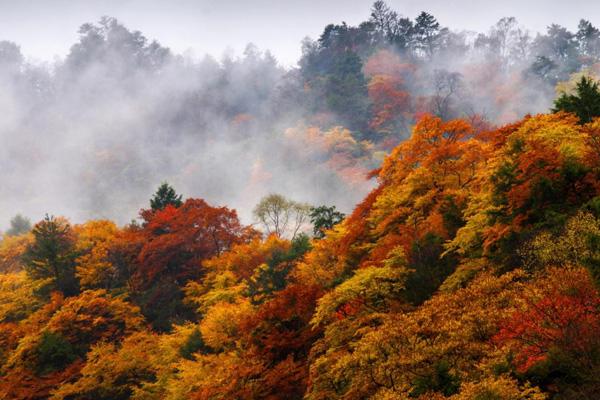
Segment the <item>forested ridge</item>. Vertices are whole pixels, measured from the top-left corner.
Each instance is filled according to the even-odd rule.
[[[600,50],[598,29],[583,19],[575,32],[553,23],[542,33],[531,32],[512,17],[502,18],[485,33],[462,31],[426,12],[407,17],[378,1],[364,21],[355,26],[344,23],[329,24],[317,38],[303,40],[301,56],[296,66],[282,67],[270,52],[250,44],[242,55],[226,53],[221,58],[181,55],[109,16],[83,26],[66,56],[51,63],[36,63],[21,52],[17,42],[0,41],[0,83],[3,117],[0,121],[2,168],[13,173],[3,176],[3,188],[12,195],[1,198],[0,219],[4,228],[17,211],[40,219],[45,212],[67,215],[77,222],[92,218],[110,218],[122,225],[131,218],[159,183],[166,179],[184,193],[236,208],[245,222],[250,222],[252,206],[266,193],[275,192],[315,204],[334,203],[347,214],[372,187],[364,175],[380,165],[386,153],[410,135],[411,128],[421,115],[430,113],[443,119],[466,118],[476,125],[488,123],[499,125],[516,121],[525,115],[548,111],[555,96],[555,88],[570,89],[573,74],[597,75]]]
[[[183,148],[200,138],[214,144],[213,131],[198,126],[220,126],[228,141],[277,143],[280,162],[317,164],[349,185],[323,189],[321,204],[311,204],[284,186],[256,200],[250,225],[229,206],[190,196],[171,181],[162,183],[128,225],[98,218],[77,222],[50,213],[34,224],[19,214],[0,240],[0,399],[170,399],[450,399],[481,400],[596,399],[600,390],[600,93],[599,85],[600,31],[583,19],[576,34],[552,24],[546,33],[532,37],[511,18],[504,18],[487,33],[471,36],[444,28],[427,12],[413,19],[401,17],[382,2],[374,3],[371,17],[359,26],[329,25],[317,41],[306,41],[298,68],[284,71],[273,88],[260,93],[267,64],[279,69],[269,55],[250,52],[244,58],[213,65],[220,86],[183,91],[194,106],[171,107],[155,121],[154,139],[170,138]],[[96,25],[85,25],[66,62],[48,77],[53,96],[80,93],[57,84],[74,71],[86,71],[77,85],[88,84],[91,62],[95,76],[118,70],[117,79],[169,74],[159,65],[164,58],[171,68],[197,68],[109,18]],[[25,86],[32,67],[23,65],[15,45],[2,43],[0,59],[13,50],[12,76]],[[100,136],[97,159],[109,166],[127,143]],[[256,74],[234,81],[254,86],[252,102],[241,98],[231,79],[250,65]],[[334,206],[337,191],[350,198],[372,188],[347,216]],[[117,63],[120,54],[123,37],[138,45],[134,64]],[[130,159],[113,168],[133,177],[137,174]],[[180,168],[155,156],[153,167]],[[264,166],[255,168],[251,179],[266,180]],[[282,126],[290,127],[280,136],[264,134]],[[120,200],[109,192],[101,203]],[[248,187],[241,185],[242,196],[250,196]],[[91,116],[73,116],[79,124]]]

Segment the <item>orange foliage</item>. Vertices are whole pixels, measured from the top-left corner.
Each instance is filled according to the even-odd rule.
[[[263,264],[277,252],[285,252],[289,250],[290,246],[289,241],[281,239],[275,235],[271,235],[264,241],[258,238],[254,238],[251,242],[238,244],[233,245],[230,250],[214,257],[203,262],[203,266],[211,272],[219,273],[227,271],[231,271],[240,279],[249,279],[259,265]]]
[[[181,207],[177,208],[171,205],[152,213],[140,234],[144,236],[145,242],[138,256],[139,267],[135,275],[136,280],[144,287],[151,283],[159,276],[164,277],[167,273],[183,285],[189,279],[199,278],[202,274],[201,261],[222,253],[233,245],[244,242],[256,236],[256,232],[250,228],[242,226],[237,217],[237,213],[225,207],[213,207],[200,199],[188,199]]]
[[[600,351],[600,339],[597,334],[600,329],[600,297],[587,272],[582,268],[567,270],[554,268],[550,270],[547,277],[534,284],[534,290],[524,295],[522,308],[503,323],[500,331],[493,340],[501,344],[506,344],[517,354],[514,361],[518,370],[523,373],[544,361],[561,362],[567,359],[577,363],[582,369],[594,366],[593,355]]]

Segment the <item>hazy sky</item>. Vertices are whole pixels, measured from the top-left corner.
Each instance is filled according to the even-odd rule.
[[[305,35],[316,38],[327,23],[344,21],[355,24],[367,18],[372,0],[302,0],[295,1],[277,0],[27,0],[0,0],[0,40],[11,40],[20,44],[25,55],[36,60],[52,60],[54,56],[64,56],[77,37],[77,29],[82,23],[97,21],[101,15],[114,16],[131,29],[136,29],[178,52],[190,49],[198,56],[208,53],[218,57],[228,48],[239,54],[248,42],[253,42],[262,49],[270,49],[281,62],[287,65],[295,63],[300,55],[300,42]],[[413,17],[423,10],[433,13],[443,25],[456,29],[484,31],[502,16],[515,16],[524,25],[534,31],[544,30],[546,25],[554,21],[575,30],[579,18],[585,17],[600,26],[600,0],[497,0],[491,1],[461,0],[389,0],[388,4],[403,15]]]

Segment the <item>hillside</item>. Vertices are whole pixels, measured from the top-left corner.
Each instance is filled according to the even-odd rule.
[[[15,64],[0,63],[0,84],[33,86],[40,103],[14,97],[32,109],[0,124],[2,133],[21,129],[27,134],[8,144],[6,164],[31,165],[20,149],[27,147],[36,161],[29,178],[52,177],[34,194],[16,187],[30,187],[15,177],[4,196],[32,196],[36,205],[48,186],[65,202],[34,224],[18,214],[0,240],[0,400],[151,400],[284,399],[557,400],[596,399],[600,389],[600,89],[597,74],[600,56],[600,32],[584,20],[577,35],[553,24],[546,34],[531,38],[509,17],[471,42],[424,13],[411,21],[376,1],[371,18],[358,26],[329,25],[317,41],[307,41],[298,69],[285,71],[267,54],[251,48],[243,58],[193,64],[109,18],[84,27],[67,60],[46,76],[48,86],[31,84],[32,66],[16,56],[18,48],[0,43],[0,60],[13,53]],[[164,181],[136,214],[127,214],[129,207],[159,174]],[[68,146],[78,162],[58,157],[47,145]],[[53,175],[67,174],[72,187],[52,186]],[[89,152],[78,153],[69,138],[78,138]],[[90,209],[73,206],[85,198]],[[238,215],[234,205],[247,205]]]
[[[171,190],[158,191],[150,209],[142,210],[143,223],[120,228],[110,221],[97,220],[71,226],[66,219],[47,217],[29,232],[4,238],[0,251],[3,271],[0,277],[2,364],[1,397],[13,399],[198,399],[265,398],[352,399],[373,398],[540,399],[560,393],[562,398],[589,398],[600,389],[597,330],[600,326],[599,268],[600,212],[599,118],[583,125],[575,114],[560,113],[535,115],[499,129],[479,130],[463,119],[444,121],[434,116],[422,116],[409,139],[394,148],[377,173],[377,186],[345,220],[311,239],[300,233],[290,240],[276,232],[266,237],[239,222],[235,211],[196,199],[183,200]]]

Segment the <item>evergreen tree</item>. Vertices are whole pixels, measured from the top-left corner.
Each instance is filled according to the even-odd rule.
[[[46,280],[47,282],[42,289],[43,294],[57,289],[67,296],[78,294],[78,283],[75,276],[75,260],[77,256],[74,245],[75,238],[70,225],[64,220],[45,215],[47,216],[33,228],[34,241],[26,250],[23,257],[27,274],[34,280]]]
[[[363,73],[363,64],[359,55],[349,50],[336,57],[330,72],[327,76],[325,87],[327,95],[326,100],[329,109],[341,117],[343,121],[351,130],[358,131],[364,131],[366,128],[365,122],[368,116],[369,106],[367,83],[366,79]]]
[[[426,12],[422,12],[415,20],[413,31],[414,36],[413,37],[414,44],[413,45],[416,50],[421,52],[423,56],[431,57],[435,51],[441,46],[444,38],[448,33],[448,29],[440,27],[440,24],[434,16]]]
[[[167,182],[163,182],[159,187],[153,197],[150,201],[151,208],[153,211],[160,210],[164,209],[169,204],[174,206],[178,208],[183,204],[182,199],[182,195],[178,195],[172,186],[170,186]]]
[[[578,26],[578,30],[576,34],[576,37],[578,44],[580,54],[592,58],[591,63],[596,62],[598,57],[600,56],[600,30],[598,29],[587,20],[581,19]]]
[[[31,223],[29,219],[25,217],[20,214],[18,214],[10,220],[10,228],[5,232],[9,236],[16,236],[27,232],[31,230]]]
[[[579,120],[583,124],[591,122],[594,118],[600,116],[600,90],[597,83],[591,78],[583,76],[577,84],[575,94],[571,94],[563,93],[554,103],[555,107],[551,111],[556,112],[563,111],[572,113],[578,116]]]
[[[318,207],[313,207],[310,212],[310,216],[313,227],[313,233],[314,237],[320,239],[324,237],[325,235],[324,231],[330,229],[344,219],[345,215],[341,212],[337,211],[335,206],[328,207],[323,205]]]

